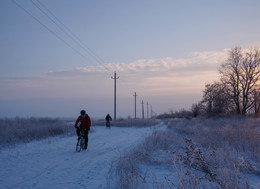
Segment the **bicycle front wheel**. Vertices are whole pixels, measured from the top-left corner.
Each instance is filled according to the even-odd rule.
[[[80,137],[77,142],[76,147],[76,151],[79,152],[82,150],[82,144],[81,146],[82,142],[82,137]]]

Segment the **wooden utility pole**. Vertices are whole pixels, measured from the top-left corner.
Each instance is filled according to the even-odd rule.
[[[142,103],[142,117],[144,120],[144,102],[142,101],[141,105]]]
[[[111,79],[114,79],[114,120],[116,120],[116,79],[119,79],[119,77],[116,77],[116,70],[114,73],[114,77],[111,77]]]
[[[149,105],[147,101],[147,119],[149,119]]]
[[[133,95],[135,98],[135,120],[136,118],[136,98],[137,96],[136,91],[134,95]]]
[[[151,120],[153,116],[153,114],[152,105],[151,107]]]

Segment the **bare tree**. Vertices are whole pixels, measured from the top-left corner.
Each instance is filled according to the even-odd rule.
[[[241,83],[242,92],[243,96],[242,101],[242,114],[246,114],[248,109],[250,109],[254,104],[254,88],[259,81],[260,73],[260,57],[259,50],[257,49],[255,49],[248,52],[247,51],[245,57],[242,63],[242,68],[241,79],[240,83]]]
[[[253,90],[254,100],[254,106],[253,108],[255,116],[259,116],[260,114],[260,88],[258,88],[260,87],[256,88]]]
[[[222,64],[220,69],[221,79],[222,83],[227,87],[229,96],[232,98],[236,106],[236,111],[239,115],[241,113],[241,109],[240,100],[241,89],[239,83],[241,70],[239,65],[241,65],[242,59],[242,52],[241,48],[236,47],[230,51],[228,60],[224,63]]]
[[[213,106],[214,94],[213,89],[214,87],[210,84],[206,84],[203,97],[202,103],[205,104],[206,104],[205,107],[207,114],[211,114],[213,111],[212,112]]]
[[[195,104],[192,104],[191,111],[191,112],[194,118],[195,117],[196,117],[203,113],[203,109],[204,110],[203,106],[201,102]]]
[[[232,103],[227,93],[226,86],[223,84],[219,82],[215,82],[212,84],[206,84],[204,92],[203,99],[201,103],[204,104],[205,109],[207,114],[210,115],[224,114],[225,113],[230,112],[233,107]]]
[[[245,115],[250,108],[254,105],[254,95],[253,91],[255,86],[259,81],[260,73],[260,58],[259,49],[251,49],[247,51],[243,51],[240,47],[236,47],[230,51],[229,56],[226,62],[222,64],[220,69],[221,79],[222,82],[226,87],[228,94],[233,101],[236,107],[236,112],[239,114]]]

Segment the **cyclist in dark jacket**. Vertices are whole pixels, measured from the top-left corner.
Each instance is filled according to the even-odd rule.
[[[109,127],[110,129],[110,121],[112,121],[112,119],[110,115],[108,113],[106,117],[105,116],[106,123],[106,127]]]
[[[85,110],[81,110],[80,113],[81,114],[77,119],[75,123],[75,127],[77,130],[77,134],[79,137],[80,131],[80,129],[83,129],[84,133],[85,143],[85,148],[83,149],[87,149],[88,143],[88,133],[90,129],[91,125],[91,120],[89,116],[87,115]],[[80,124],[78,127],[79,122]]]

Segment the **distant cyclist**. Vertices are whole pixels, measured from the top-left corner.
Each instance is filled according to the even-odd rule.
[[[88,143],[88,133],[90,129],[91,125],[91,120],[89,116],[87,115],[85,110],[81,110],[80,112],[80,116],[77,119],[75,123],[75,128],[77,129],[77,133],[78,137],[80,134],[80,130],[83,129],[84,133],[85,142],[85,146],[84,149],[87,149]],[[78,125],[79,123],[79,127]]]
[[[106,127],[110,128],[110,121],[112,121],[112,119],[110,115],[108,113],[105,118],[106,122]]]

